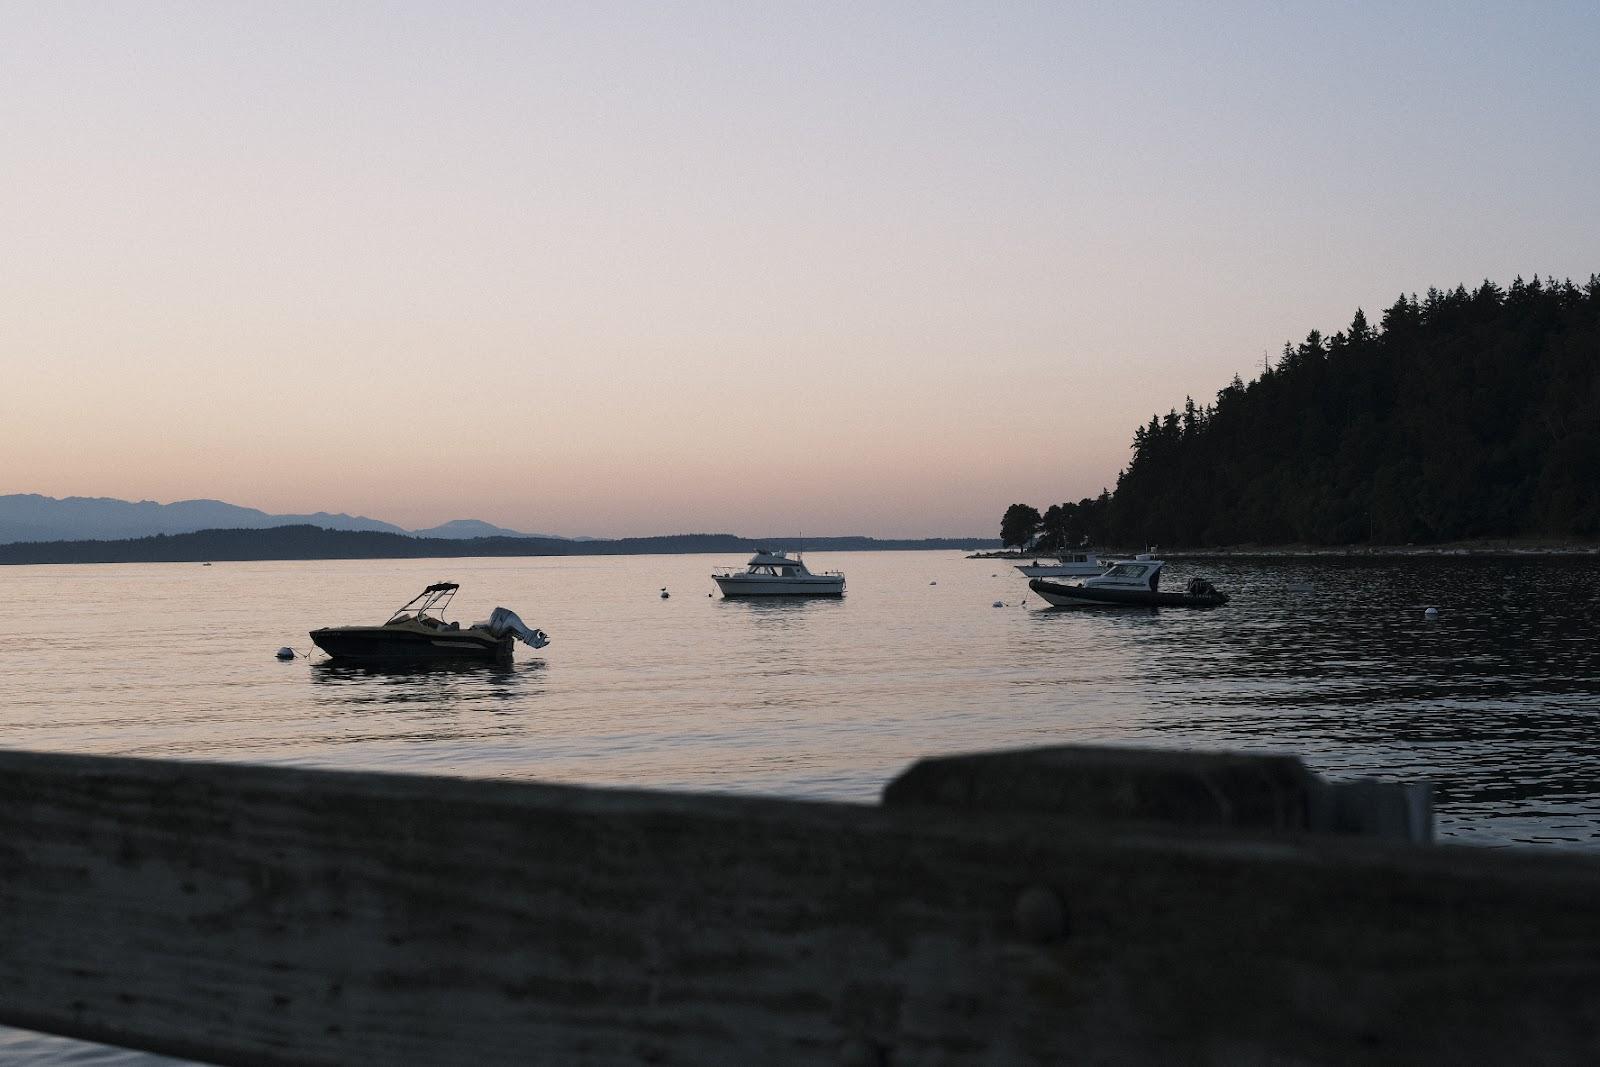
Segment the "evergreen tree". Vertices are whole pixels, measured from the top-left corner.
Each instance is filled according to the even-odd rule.
[[[1373,336],[1373,332],[1369,326],[1363,310],[1358,308],[1347,331],[1347,335],[1351,344],[1361,344],[1371,340]],[[1399,303],[1404,307],[1404,296]]]
[[[1600,537],[1600,353],[1600,274],[1580,285],[1535,277],[1504,289],[1492,282],[1396,298],[1375,330],[1359,308],[1347,328],[1327,340],[1315,329],[1248,384],[1237,376],[1203,409],[1191,399],[1134,431],[1131,456],[1112,494],[1050,509],[1046,537],[1063,539],[1079,528],[1096,541],[1194,546],[1300,541],[1323,544],[1419,542],[1494,537]]]

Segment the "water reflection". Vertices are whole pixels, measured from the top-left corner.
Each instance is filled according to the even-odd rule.
[[[1592,620],[1600,603],[1600,560],[1175,560],[1167,584],[1203,576],[1234,597],[1217,610],[1043,611],[1017,574],[951,554],[885,552],[838,559],[855,578],[847,599],[656,598],[660,585],[691,589],[711,562],[693,557],[453,561],[452,573],[510,603],[539,604],[539,621],[560,637],[550,654],[505,665],[393,671],[272,661],[271,651],[383,586],[435,581],[435,561],[270,562],[193,571],[205,582],[174,582],[163,565],[13,569],[17,614],[30,620],[26,644],[0,645],[0,726],[18,748],[314,764],[761,792],[869,802],[909,761],[930,753],[1071,742],[1294,751],[1323,773],[1437,781],[1441,832],[1485,843],[1540,842],[1600,848],[1600,689]],[[130,599],[164,626],[127,627]]]
[[[751,635],[768,651],[768,661],[762,665],[762,673],[786,673],[804,666],[803,645],[795,640],[810,632],[813,626],[820,628],[826,625],[825,619],[843,607],[843,598],[794,596],[764,596],[754,597],[722,598],[718,604],[719,610],[728,613],[735,625],[741,618],[752,627]]]
[[[1478,833],[1473,816],[1541,799],[1542,818],[1560,820],[1563,811],[1584,812],[1591,822],[1557,837],[1567,841],[1600,839],[1592,817],[1600,790],[1600,760],[1591,743],[1600,709],[1600,688],[1594,681],[1600,661],[1588,632],[1599,568],[1588,562],[1537,566],[1521,561],[1446,560],[1356,565],[1340,562],[1273,572],[1221,563],[1216,566],[1251,591],[1212,616],[1122,632],[1152,669],[1139,673],[1139,686],[1150,708],[1182,709],[1182,714],[1151,714],[1144,728],[1169,741],[1297,750],[1328,771],[1433,780],[1438,784],[1446,836],[1458,830]],[[1425,618],[1424,607],[1441,606],[1437,619]],[[1288,588],[1309,581],[1310,592]]]
[[[311,685],[340,687],[339,701],[379,700],[389,702],[417,701],[448,693],[464,696],[491,696],[503,699],[525,696],[525,686],[536,685],[547,664],[541,659],[505,664],[476,664],[472,662],[455,662],[451,664],[351,664],[326,659],[309,665]]]
[[[756,617],[774,615],[779,616],[816,611],[838,610],[845,605],[844,597],[791,596],[720,597],[717,602],[722,610],[744,610]]]
[[[477,740],[523,733],[528,701],[536,699],[543,690],[546,662],[537,659],[509,664],[462,663],[414,665],[356,665],[326,661],[308,665],[314,701],[341,728],[322,734],[324,743],[346,744],[400,740],[414,742]],[[367,728],[354,728],[354,721],[367,720]]]

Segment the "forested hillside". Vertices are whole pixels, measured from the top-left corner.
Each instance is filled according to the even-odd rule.
[[[29,564],[344,559],[386,559],[704,553],[729,552],[731,565],[741,557],[766,546],[804,549],[817,552],[992,547],[993,541],[960,538],[882,539],[860,536],[751,539],[728,534],[688,534],[587,541],[533,537],[429,538],[380,532],[330,530],[304,524],[264,529],[223,529],[110,541],[70,541],[0,544],[0,565]]]
[[[1506,290],[1492,283],[1399,298],[1373,326],[1359,310],[1348,328],[1326,338],[1315,330],[1299,345],[1286,345],[1278,364],[1247,385],[1236,377],[1210,404],[1170,410],[1134,432],[1133,457],[1110,496],[1052,508],[1043,515],[1042,532],[1053,541],[1167,545],[1414,543],[1506,537],[1600,538],[1600,276],[1586,284],[1518,279]]]

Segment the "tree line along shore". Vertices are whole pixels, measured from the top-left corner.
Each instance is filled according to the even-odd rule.
[[[1390,557],[1467,558],[1571,558],[1600,557],[1600,542],[1486,541],[1486,542],[1392,545],[1246,545],[1176,548],[1154,545],[1132,547],[1104,546],[1093,549],[1102,561],[1130,557],[1137,553],[1156,551],[1168,558],[1287,560],[1298,559],[1371,559]],[[1005,549],[972,553],[968,558],[1024,561],[1054,557],[1053,551]]]
[[[860,551],[922,549],[970,549],[996,546],[995,540],[978,538],[878,539],[864,536],[808,537],[803,540],[753,539],[727,534],[689,534],[602,540],[571,541],[563,539],[494,537],[469,539],[425,538],[378,532],[328,530],[307,524],[259,529],[212,530],[120,540],[33,542],[0,545],[0,564],[21,565],[30,564],[416,558],[452,558],[502,556],[583,556],[628,554],[749,553],[763,547],[801,547],[809,551]]]
[[[1174,549],[1301,545],[1308,549],[1461,545],[1464,551],[1583,550],[1600,539],[1600,275],[1583,284],[1537,278],[1400,296],[1374,326],[1359,308],[1348,327],[1327,338],[1315,329],[1247,384],[1237,376],[1209,404],[1197,405],[1192,398],[1134,430],[1131,458],[1112,491],[1044,509],[1014,503],[1002,517],[1001,541],[1043,553],[1085,544],[1158,545]]]

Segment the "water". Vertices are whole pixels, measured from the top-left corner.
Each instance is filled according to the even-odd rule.
[[[1177,561],[1168,567],[1168,588],[1200,573],[1236,598],[1218,611],[1046,611],[1006,561],[965,559],[955,553],[813,554],[811,567],[844,569],[850,589],[843,601],[726,601],[711,595],[710,568],[738,560],[704,556],[226,563],[6,568],[8,620],[0,647],[0,727],[10,748],[340,767],[873,801],[886,781],[920,755],[1072,742],[1294,752],[1323,774],[1437,782],[1440,839],[1486,845],[1600,850],[1600,664],[1591,624],[1600,605],[1600,563],[1592,560],[1420,558],[1388,561]],[[554,638],[539,654],[519,646],[514,667],[394,674],[272,659],[279,645],[308,649],[313,626],[380,621],[426,584],[441,579],[463,584],[451,615],[469,623],[502,603]],[[50,1063],[155,1063],[155,1059],[12,1032],[0,1034],[0,1057]]]

